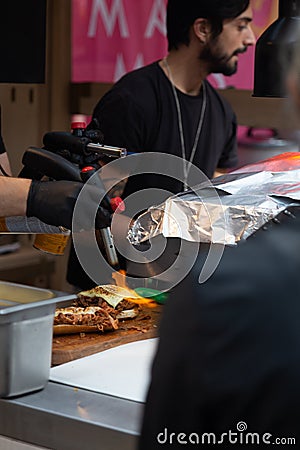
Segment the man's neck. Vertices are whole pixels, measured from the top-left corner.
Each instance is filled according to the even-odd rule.
[[[160,63],[160,66],[166,75],[175,86],[179,90],[189,95],[198,95],[200,91],[203,81],[208,74],[205,69],[200,60],[188,52],[186,47],[184,51],[180,49],[175,51],[171,51]]]

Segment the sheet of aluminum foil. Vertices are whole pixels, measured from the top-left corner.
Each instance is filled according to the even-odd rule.
[[[174,237],[196,242],[207,242],[234,245],[240,241],[246,239],[265,224],[290,206],[300,205],[300,167],[285,171],[241,172],[234,172],[217,178],[212,182],[205,182],[197,186],[190,191],[169,197],[163,204],[151,207],[137,218],[129,230],[127,238],[131,244],[137,245],[161,234],[165,237]]]

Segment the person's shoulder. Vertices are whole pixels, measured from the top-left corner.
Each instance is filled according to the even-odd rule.
[[[118,92],[123,91],[129,93],[137,93],[140,91],[145,91],[145,89],[154,89],[158,81],[160,73],[160,69],[157,61],[150,64],[134,70],[125,74],[122,78],[116,82],[112,89],[113,91]]]
[[[161,100],[160,94],[161,90],[160,86],[162,77],[162,72],[157,61],[127,73],[121,78],[100,98],[93,111],[93,118],[96,118],[104,127],[105,122],[110,122],[118,120],[120,123],[129,122],[136,125],[137,122],[145,124],[149,123],[153,123],[154,119],[159,115]]]
[[[139,68],[127,73],[115,83],[112,87],[99,101],[95,109],[95,114],[101,109],[109,107],[117,111],[120,107],[129,113],[138,111],[148,118],[153,116],[159,108],[160,96],[161,70],[157,61],[146,66]]]
[[[254,280],[256,276],[256,288],[261,284],[265,284],[266,279],[274,279],[273,283],[276,284],[278,280],[296,275],[300,262],[300,255],[299,250],[300,246],[298,238],[300,229],[300,207],[294,207],[292,213],[284,212],[277,216],[277,222],[271,220],[249,237],[246,241],[242,241],[236,248],[232,248],[228,251],[228,255],[224,254],[224,269],[229,271],[233,270],[237,276],[242,276],[243,272],[247,273],[250,278],[252,273]],[[264,274],[264,277],[259,278],[257,274]],[[231,267],[228,270],[228,263]]]

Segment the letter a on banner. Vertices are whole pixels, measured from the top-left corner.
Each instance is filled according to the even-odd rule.
[[[153,4],[152,10],[150,14],[148,24],[145,33],[145,37],[150,39],[153,35],[156,28],[161,34],[165,36],[166,34],[166,24],[165,26],[166,18],[166,9],[165,0],[155,0]]]

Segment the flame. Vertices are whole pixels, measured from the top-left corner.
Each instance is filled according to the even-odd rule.
[[[134,290],[129,287],[126,281],[126,274],[125,270],[120,270],[113,273],[112,272],[112,277],[115,282],[116,285],[120,287],[124,288],[129,291],[132,295],[132,297],[130,297],[130,301],[139,305],[145,305],[152,308],[157,307],[157,303],[155,301],[148,298],[142,297],[137,294]]]

